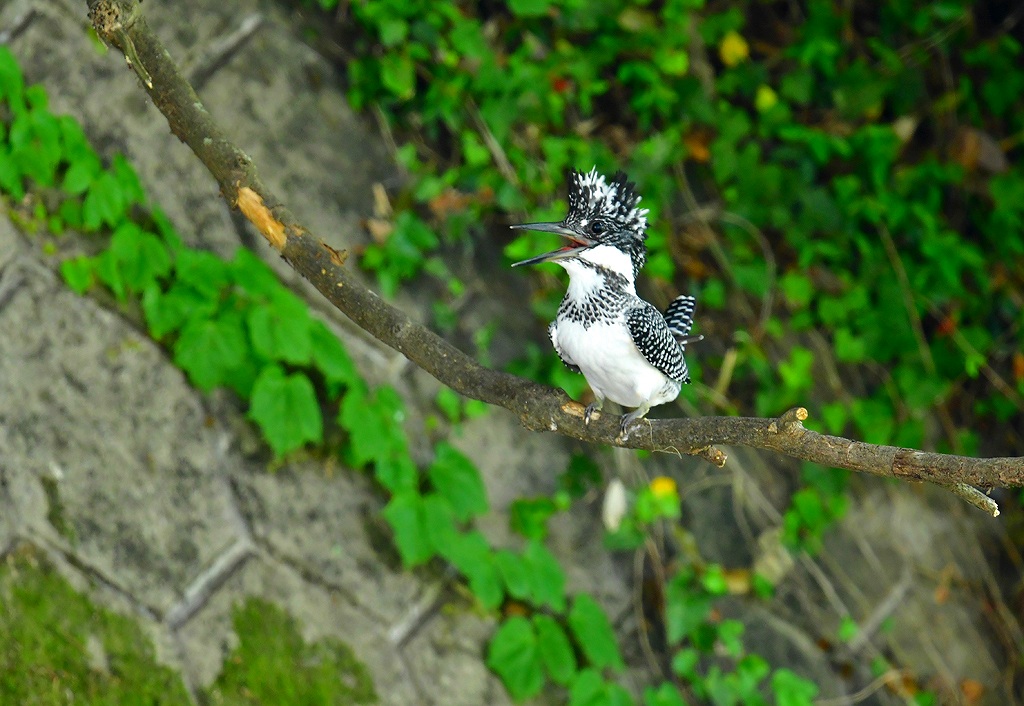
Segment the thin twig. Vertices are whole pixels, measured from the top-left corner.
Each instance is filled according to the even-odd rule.
[[[652,566],[652,571],[656,572],[659,591],[665,591],[664,571],[660,559],[660,554],[649,536],[645,546],[635,550],[634,557],[634,588],[632,593],[634,617],[637,623],[641,647],[651,672],[665,678],[664,670],[651,644],[647,621],[645,618],[643,601],[644,571],[644,558],[649,555]]]
[[[995,370],[991,366],[988,362],[986,356],[982,355],[959,329],[958,327],[953,327],[951,334],[953,341],[966,356],[983,361],[978,368],[981,372],[998,391],[1014,403],[1018,410],[1024,411],[1024,397]],[[924,299],[933,315],[940,317],[944,314],[939,306],[929,299]]]
[[[227,64],[249,41],[263,25],[264,17],[256,11],[244,17],[232,31],[225,35],[218,37],[195,63],[190,72],[192,86],[202,86],[223,66]]]
[[[766,270],[766,285],[764,294],[762,298],[762,305],[755,331],[755,339],[760,339],[764,332],[768,321],[771,316],[777,283],[777,261],[770,245],[762,230],[744,217],[732,212],[721,212],[717,218],[724,223],[729,223],[741,228],[754,238],[761,250],[765,260]]]
[[[913,289],[903,263],[890,232],[884,223],[879,226],[882,243],[899,282],[903,302],[919,349],[919,353],[926,370],[930,375],[935,376],[937,371],[936,365],[924,331],[922,320],[918,311]],[[949,442],[956,449],[959,442],[956,429],[944,399],[937,406],[938,415]]]
[[[471,118],[494,161],[495,165],[504,178],[510,183],[518,185],[519,179],[504,150],[494,136],[475,102],[471,98],[467,102],[467,109]]]
[[[0,32],[0,45],[5,45],[9,44],[28,28],[31,23],[37,16],[38,11],[37,8],[30,6],[23,11],[20,15],[16,15],[9,25]]]
[[[993,517],[997,517],[1000,514],[998,506],[990,497],[973,487],[964,483],[954,483],[946,487],[948,490],[972,505],[984,511]]]
[[[929,374],[934,375],[936,371],[936,365],[925,335],[922,322],[915,303],[912,286],[893,239],[887,227],[882,223],[879,228],[882,243],[899,282],[902,299],[919,349],[920,356]]]
[[[848,649],[853,653],[859,652],[871,639],[874,634],[881,626],[884,621],[898,608],[913,584],[913,576],[909,568],[904,566],[900,579],[890,590],[886,597],[872,612],[870,616],[858,625],[857,632],[848,644]]]
[[[860,702],[866,699],[885,686],[890,683],[894,683],[900,680],[902,676],[898,670],[888,670],[876,678],[863,688],[847,696],[819,699],[814,701],[814,706],[851,706]]]

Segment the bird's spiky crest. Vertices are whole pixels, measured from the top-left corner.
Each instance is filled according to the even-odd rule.
[[[564,221],[565,225],[576,228],[585,233],[594,221],[600,220],[605,222],[606,227],[604,236],[593,236],[600,241],[605,240],[626,246],[634,262],[634,277],[646,261],[646,250],[645,246],[648,209],[639,208],[640,197],[636,192],[635,184],[620,169],[609,181],[594,168],[587,172],[573,170],[568,173],[568,197],[569,211]]]
[[[565,222],[584,226],[596,218],[603,218],[613,223],[618,230],[630,230],[641,235],[642,240],[645,236],[648,210],[637,207],[642,198],[636,193],[635,186],[620,169],[609,183],[603,175],[597,172],[595,167],[589,172],[573,170],[568,174],[568,191],[569,213]]]

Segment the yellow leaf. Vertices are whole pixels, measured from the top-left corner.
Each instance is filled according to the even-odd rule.
[[[651,482],[649,486],[653,494],[657,497],[663,497],[677,494],[678,490],[675,481],[671,478],[663,476],[655,477]]]
[[[652,30],[657,26],[657,21],[655,15],[648,11],[635,8],[627,8],[622,11],[617,19],[620,26],[627,31],[635,33]]]
[[[749,46],[746,40],[738,33],[734,31],[730,31],[723,38],[719,46],[719,54],[722,61],[727,67],[733,67],[745,61],[749,56]]]
[[[757,89],[755,97],[755,106],[759,112],[764,112],[775,106],[778,102],[778,98],[776,92],[770,87],[766,85],[760,85]]]

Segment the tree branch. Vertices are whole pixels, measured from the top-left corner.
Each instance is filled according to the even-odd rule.
[[[486,368],[373,293],[350,274],[345,265],[346,253],[336,251],[308,232],[260,180],[250,158],[225,137],[141,15],[138,0],[87,0],[90,18],[100,38],[124,52],[158,109],[165,115],[172,132],[192,149],[218,182],[223,196],[247,217],[292,267],[310,281],[333,305],[377,339],[407,356],[411,361],[460,394],[511,410],[528,429],[553,431],[581,441],[700,456],[721,467],[727,458],[715,445],[734,445],[764,449],[829,466],[911,481],[926,481],[940,485],[993,515],[998,514],[995,503],[971,486],[995,487],[1024,486],[1024,458],[976,459],[859,442],[805,430],[806,409],[794,408],[777,419],[720,417],[655,420],[623,442],[619,437],[619,419],[607,414],[584,426],[583,408],[562,391],[509,374]]]

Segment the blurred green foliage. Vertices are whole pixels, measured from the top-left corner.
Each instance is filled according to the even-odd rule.
[[[797,404],[811,407],[811,427],[876,443],[977,454],[990,439],[989,453],[1024,454],[1019,422],[1024,411],[1024,168],[1019,161],[1024,133],[1024,51],[1007,3],[962,1],[865,3],[669,0],[662,2],[512,0],[496,4],[370,0],[345,4],[320,0],[343,24],[354,56],[347,64],[350,100],[358,107],[375,105],[399,140],[398,158],[410,176],[395,222],[398,245],[374,244],[363,261],[388,290],[423,271],[454,277],[432,263],[440,246],[494,237],[489,224],[555,218],[564,213],[562,177],[568,168],[626,169],[651,208],[650,256],[643,285],[658,304],[685,290],[699,297],[698,324],[709,340],[693,354],[696,371],[722,371],[683,393],[701,409],[774,416]],[[817,552],[827,530],[847,509],[847,474],[806,464],[783,521],[783,541],[794,550]],[[529,348],[512,370],[585,395],[583,378],[566,372],[543,343]],[[532,308],[541,320],[550,320],[564,289],[560,273],[540,273]],[[512,508],[521,527],[540,536],[556,501],[532,498]],[[642,488],[616,537],[627,546],[641,540],[649,520]],[[507,239],[505,253],[511,261],[548,249],[543,234],[523,233]],[[735,695],[707,687],[713,703],[749,703]],[[795,686],[779,703],[803,703],[814,694]],[[771,680],[775,689],[790,689],[785,673]],[[675,703],[658,691],[651,703]]]
[[[1002,4],[961,0],[844,5],[817,0],[785,5],[749,1],[586,2],[534,0],[495,5],[367,0],[344,6],[355,57],[347,64],[350,97],[355,106],[377,105],[403,141],[397,153],[411,177],[391,242],[373,246],[363,262],[388,284],[415,274],[440,244],[483,234],[475,223],[562,214],[562,178],[568,168],[627,169],[652,212],[647,287],[662,301],[680,289],[699,295],[705,313],[697,319],[719,344],[737,354],[725,406],[772,416],[795,404],[821,400],[823,428],[880,442],[974,453],[981,429],[1007,429],[1024,405],[1021,328],[1024,323],[1024,168],[1015,161],[1024,132],[1020,40],[1000,25]],[[544,250],[544,234],[522,233],[506,244],[510,259]],[[562,291],[546,274],[533,308],[548,319]],[[557,383],[558,366],[533,363],[519,368]],[[442,237],[429,238],[416,218]]]

